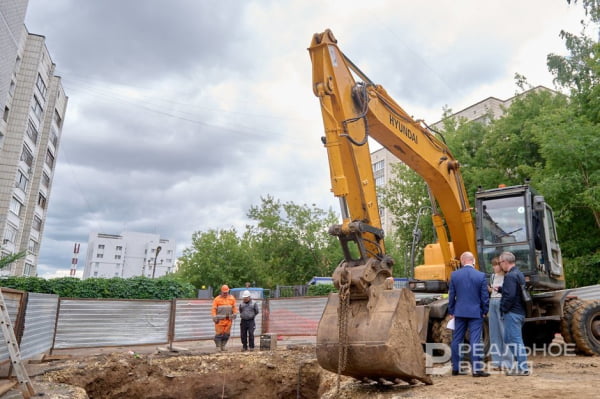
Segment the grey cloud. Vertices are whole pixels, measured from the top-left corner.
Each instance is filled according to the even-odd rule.
[[[242,6],[238,2],[226,1],[213,2],[181,0],[162,1],[158,0],[131,1],[113,0],[92,1],[80,0],[53,2],[52,7],[46,7],[43,13],[36,13],[37,2],[31,0],[28,11],[28,18],[34,26],[39,27],[44,32],[31,32],[46,35],[49,48],[60,70],[80,75],[99,76],[115,82],[152,81],[158,76],[173,70],[186,71],[200,62],[207,67],[227,68],[232,62],[237,50],[231,44],[243,38],[244,32],[239,31]]]

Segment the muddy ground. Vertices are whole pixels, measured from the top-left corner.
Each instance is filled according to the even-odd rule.
[[[552,354],[531,356],[532,375],[528,377],[508,377],[497,371],[487,378],[475,378],[468,376],[433,375],[433,385],[418,385],[399,384],[391,386],[370,385],[345,377],[340,380],[340,390],[337,392],[337,375],[318,367],[313,343],[300,344],[280,345],[273,351],[242,352],[234,346],[226,352],[218,353],[210,347],[179,352],[153,350],[150,354],[123,350],[91,356],[69,358],[41,362],[31,378],[36,391],[46,398],[61,399],[90,398],[94,399],[131,398],[165,399],[228,398],[355,398],[359,399],[376,398],[509,398],[526,397],[547,399],[572,397],[585,398],[598,397],[600,384],[600,357],[568,356]],[[14,389],[0,398],[7,399],[22,397]],[[443,372],[442,365],[437,365],[436,372]]]

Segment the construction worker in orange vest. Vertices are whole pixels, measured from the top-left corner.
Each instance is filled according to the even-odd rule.
[[[211,313],[215,326],[215,336],[214,340],[217,348],[222,351],[225,351],[225,347],[230,335],[231,328],[237,314],[236,300],[234,296],[229,294],[229,287],[226,285],[222,285],[220,294],[213,301]]]

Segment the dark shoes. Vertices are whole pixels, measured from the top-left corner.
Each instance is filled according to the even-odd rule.
[[[489,377],[490,375],[490,373],[484,371],[481,371],[473,373],[473,377]]]
[[[452,376],[464,375],[468,375],[468,372],[465,370],[452,370]]]
[[[509,370],[504,374],[507,376],[529,376],[530,374],[529,370]]]

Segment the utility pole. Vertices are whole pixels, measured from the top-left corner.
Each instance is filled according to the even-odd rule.
[[[157,246],[155,253],[154,264],[153,266],[152,279],[154,279],[155,275],[157,259],[158,255],[162,248],[160,247],[162,246]]]

